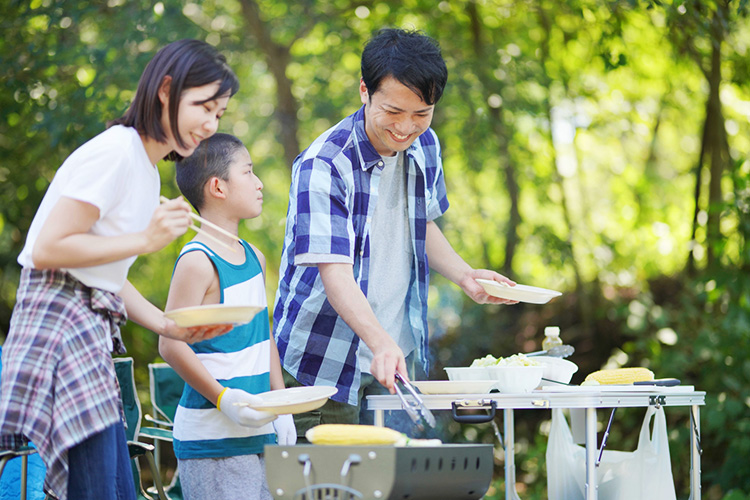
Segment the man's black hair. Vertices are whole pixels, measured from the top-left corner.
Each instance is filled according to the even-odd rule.
[[[447,68],[437,42],[420,31],[386,28],[378,31],[365,46],[361,60],[362,78],[371,96],[376,92],[384,78],[391,76],[416,93],[428,105],[435,105],[441,97],[447,81]]]

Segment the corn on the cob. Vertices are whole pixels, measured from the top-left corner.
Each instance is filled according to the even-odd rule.
[[[603,385],[608,384],[630,384],[637,381],[648,381],[654,379],[654,373],[649,369],[641,367],[632,367],[628,368],[624,368],[601,370],[591,373],[586,377],[586,381],[594,380]]]
[[[385,444],[394,444],[403,438],[403,434],[390,428],[365,425],[341,424],[321,424],[308,430],[305,435],[308,441],[314,444],[323,445],[362,445]]]

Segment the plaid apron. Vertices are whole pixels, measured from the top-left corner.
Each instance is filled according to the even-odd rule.
[[[113,293],[85,286],[67,273],[57,270],[40,270],[23,268],[9,332],[2,351],[2,384],[0,388],[0,448],[16,448],[28,439],[34,443],[48,468],[44,486],[62,500],[67,498],[68,465],[67,454],[69,449],[121,420],[119,392],[108,340],[111,336],[115,353],[125,353],[118,328],[128,320],[121,297]]]

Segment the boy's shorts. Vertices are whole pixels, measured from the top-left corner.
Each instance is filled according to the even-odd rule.
[[[184,500],[193,500],[218,499],[225,500],[272,500],[265,473],[265,462],[263,456],[258,454],[216,458],[203,458],[178,460],[178,470]]]

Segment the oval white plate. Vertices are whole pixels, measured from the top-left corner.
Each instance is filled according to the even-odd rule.
[[[173,320],[178,326],[183,327],[203,326],[217,324],[242,324],[249,323],[263,307],[251,305],[212,304],[176,309],[165,313],[165,316]]]
[[[556,291],[542,288],[519,284],[512,286],[507,286],[493,280],[481,279],[475,279],[484,289],[490,295],[505,299],[537,304],[543,304],[548,302],[553,298],[560,296],[563,293]]]
[[[411,384],[419,390],[423,394],[481,394],[490,393],[496,382],[492,380],[458,381],[450,381],[441,380],[437,381],[411,381]]]
[[[302,413],[316,409],[323,405],[329,397],[335,394],[338,390],[337,388],[328,386],[303,386],[265,392],[256,395],[264,401],[260,404],[256,405],[251,405],[240,403],[237,405],[248,406],[256,410],[264,411],[277,414],[293,414]]]

